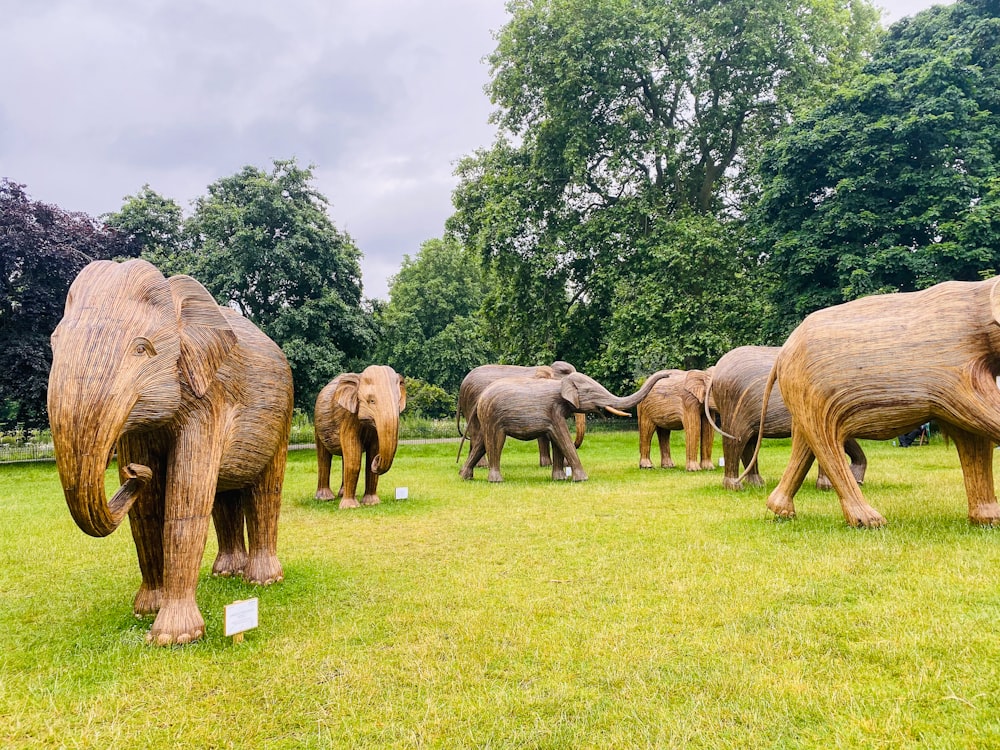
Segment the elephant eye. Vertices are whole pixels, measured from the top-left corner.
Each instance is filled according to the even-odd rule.
[[[143,337],[139,337],[134,339],[131,345],[131,353],[135,356],[155,356],[156,352],[151,342],[147,339]]]

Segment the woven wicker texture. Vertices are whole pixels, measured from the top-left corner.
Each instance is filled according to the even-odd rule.
[[[660,468],[671,468],[675,466],[670,453],[670,431],[683,430],[685,434],[686,471],[710,470],[714,468],[712,458],[713,428],[705,412],[704,405],[708,373],[702,370],[675,370],[669,378],[658,381],[649,394],[638,404],[636,413],[638,419],[640,468],[654,468],[650,456],[652,436],[656,432],[660,453]]]

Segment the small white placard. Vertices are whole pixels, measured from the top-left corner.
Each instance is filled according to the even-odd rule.
[[[258,627],[258,597],[246,600],[238,601],[224,607],[224,636],[230,636]]]
[[[725,461],[724,457],[720,457],[719,460],[719,465],[720,467],[724,467],[725,465]]]
[[[566,466],[565,469],[565,473],[566,477],[571,477],[572,475],[572,469],[570,466]]]
[[[408,487],[397,487],[395,491],[395,496],[396,500],[404,500],[408,498]]]

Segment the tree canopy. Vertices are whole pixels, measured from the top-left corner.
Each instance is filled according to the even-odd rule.
[[[620,290],[634,292],[637,274],[661,248],[661,239],[679,234],[668,225],[699,215],[732,222],[742,216],[744,197],[753,193],[752,165],[760,146],[801,107],[856,71],[876,38],[876,10],[865,0],[691,2],[652,0],[514,0],[511,21],[500,31],[490,88],[500,132],[497,142],[460,162],[451,229],[482,254],[497,283],[486,303],[501,335],[495,343],[504,357],[540,360],[575,352],[579,363],[611,357],[611,348],[627,349],[627,341],[610,341],[604,324],[614,318]],[[702,251],[725,257],[725,262],[703,262],[721,274],[709,282],[727,297],[743,271],[732,267],[733,245],[702,246]],[[709,348],[708,321],[687,313],[701,346],[684,358],[690,363],[720,353]],[[668,317],[689,303],[683,295],[677,299],[645,299],[639,305],[660,307]],[[663,336],[676,335],[676,326],[666,325]],[[715,235],[720,242],[734,235],[723,230]]]
[[[0,179],[0,349],[4,354],[4,365],[0,370],[0,427],[7,428],[19,424],[27,428],[47,427],[46,394],[51,358],[49,338],[62,316],[69,286],[82,268],[92,261],[137,255],[139,248],[124,235],[109,228],[85,214],[67,212],[55,206],[30,199],[24,185]]]
[[[916,290],[947,279],[974,280],[1000,271],[1000,20],[997,0],[960,0],[951,6],[936,6],[893,25],[864,71],[838,90],[828,102],[796,119],[768,149],[762,164],[763,194],[753,219],[760,250],[767,258],[774,286],[775,330],[782,335],[812,310],[873,293]]]

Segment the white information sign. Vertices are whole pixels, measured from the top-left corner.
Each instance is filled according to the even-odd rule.
[[[225,606],[224,631],[224,636],[232,636],[257,627],[258,623],[258,597],[246,600],[238,601]]]
[[[395,498],[398,500],[404,500],[408,498],[408,487],[397,487],[395,491]]]

